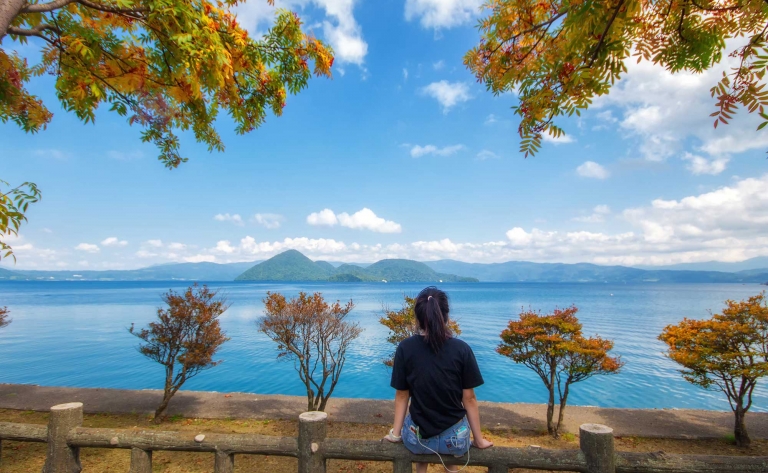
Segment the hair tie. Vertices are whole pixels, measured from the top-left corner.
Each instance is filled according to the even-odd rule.
[[[432,295],[428,296],[428,301],[432,299],[432,296],[430,296]]]

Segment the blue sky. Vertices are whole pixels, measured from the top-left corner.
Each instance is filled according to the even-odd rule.
[[[581,117],[559,121],[568,136],[555,142],[549,139],[537,157],[525,159],[518,152],[517,120],[509,108],[516,103],[513,93],[494,97],[463,67],[462,56],[480,39],[475,25],[481,13],[478,0],[410,0],[390,2],[343,0],[286,0],[277,4],[297,11],[316,35],[329,41],[337,52],[333,79],[313,79],[307,90],[289,99],[282,117],[270,117],[262,128],[242,137],[233,133],[231,121],[223,117],[218,125],[227,151],[213,154],[184,135],[182,150],[189,162],[170,172],[157,161],[154,147],[139,142],[140,129],[104,110],[87,126],[59,108],[49,76],[35,80],[31,87],[55,113],[51,125],[38,135],[27,135],[12,124],[0,125],[3,179],[13,184],[33,180],[43,189],[43,200],[29,209],[29,220],[13,243],[20,268],[132,268],[173,261],[254,261],[293,247],[316,259],[368,262],[387,257],[495,262],[518,260],[637,265],[657,265],[710,260],[735,261],[768,254],[768,133],[755,131],[758,119],[741,114],[731,125],[713,130],[710,114],[715,108],[708,91],[730,65],[726,61],[704,75],[670,74],[647,63],[628,62],[629,72],[611,93]],[[253,0],[239,7],[239,18],[254,32],[264,31],[274,13],[265,0]],[[19,51],[32,55],[31,45]]]

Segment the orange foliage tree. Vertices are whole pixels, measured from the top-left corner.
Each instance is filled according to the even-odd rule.
[[[105,106],[142,128],[142,141],[153,143],[159,151],[159,159],[170,169],[187,160],[180,153],[179,131],[191,131],[196,139],[212,150],[223,151],[224,145],[214,125],[221,111],[228,115],[240,135],[249,132],[263,124],[269,111],[279,116],[286,104],[287,95],[297,93],[306,86],[311,75],[330,76],[334,53],[327,45],[302,30],[302,22],[297,14],[279,9],[273,25],[263,37],[253,38],[239,22],[233,8],[243,0],[2,0],[0,7],[0,122],[12,121],[25,131],[34,133],[44,129],[53,116],[42,100],[26,88],[34,77],[48,74],[55,77],[55,90],[63,109],[74,114],[85,123],[94,122],[96,109]],[[33,64],[13,50],[19,47],[38,49],[40,62]],[[8,216],[0,204],[0,223]],[[252,0],[272,3],[274,0]]]
[[[222,361],[214,361],[213,358],[223,343],[229,340],[221,329],[219,317],[228,307],[226,300],[204,285],[200,287],[196,283],[182,294],[177,293],[172,290],[162,296],[168,307],[157,309],[157,320],[149,324],[147,328],[136,330],[131,325],[130,332],[144,342],[138,348],[140,353],[164,366],[165,370],[165,378],[163,400],[155,412],[154,423],[160,423],[171,399],[184,383],[202,371],[218,365]]]
[[[385,306],[383,310],[383,314],[378,321],[390,331],[387,337],[387,342],[391,344],[396,348],[402,341],[410,337],[419,333],[418,325],[414,310],[415,302],[415,298],[405,295],[402,306],[398,311]],[[458,322],[450,318],[448,326],[453,335],[460,335],[461,331]],[[386,366],[392,367],[394,359],[394,350],[383,361]]]
[[[684,71],[702,72],[722,60],[727,38],[747,37],[747,43],[729,53],[739,60],[739,65],[712,87],[711,94],[715,99],[714,124],[727,123],[741,106],[763,118],[757,130],[768,124],[768,92],[763,81],[768,65],[768,44],[765,39],[768,28],[768,8],[763,0],[488,0],[484,4],[490,14],[478,24],[482,35],[479,45],[468,52],[464,59],[466,65],[494,94],[514,91],[519,103],[513,109],[520,118],[521,153],[534,154],[540,148],[543,132],[558,138],[564,131],[553,123],[556,118],[576,114],[590,106],[596,96],[605,95],[626,70],[625,62],[632,54],[639,60],[647,60],[672,72]]]
[[[578,310],[575,306],[564,309],[556,309],[550,314],[543,315],[530,309],[521,313],[518,320],[510,321],[507,328],[500,333],[502,341],[496,351],[533,370],[542,380],[549,392],[547,408],[547,427],[549,434],[558,437],[564,414],[571,384],[585,380],[593,376],[618,373],[623,364],[619,357],[611,357],[608,353],[613,347],[613,342],[599,337],[586,338],[582,334],[582,325],[575,316]],[[553,422],[556,394],[559,401],[559,410],[557,424]]]
[[[0,328],[2,328],[10,324],[12,320],[11,321],[10,315],[10,311],[7,307],[4,307],[0,308]]]
[[[715,314],[707,320],[691,320],[686,318],[678,324],[666,326],[659,339],[668,345],[667,357],[683,366],[682,375],[689,382],[707,389],[719,390],[724,393],[735,416],[734,437],[738,446],[748,447],[751,442],[745,423],[745,416],[752,405],[752,394],[759,378],[768,375],[768,307],[764,293],[739,302],[728,300],[721,314]]]
[[[348,321],[347,316],[354,307],[352,300],[342,306],[339,301],[329,305],[320,293],[309,295],[303,292],[288,301],[283,294],[268,292],[263,302],[265,306],[265,315],[257,322],[259,330],[278,344],[278,359],[285,357],[294,361],[294,366],[305,386],[309,411],[323,411],[339,380],[346,360],[347,351],[352,341],[363,332],[358,323]]]

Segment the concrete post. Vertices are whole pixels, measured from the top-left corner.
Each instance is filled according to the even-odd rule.
[[[230,454],[223,451],[217,450],[215,453],[215,458],[214,473],[235,473],[234,462],[234,454]]]
[[[579,429],[580,431],[580,448],[585,457],[588,473],[616,473],[615,462],[614,443],[613,430],[606,426],[598,424],[582,424]]]
[[[47,456],[42,473],[80,473],[82,469],[79,457],[79,448],[67,445],[67,434],[74,428],[82,426],[83,416],[83,404],[79,402],[56,405],[51,408],[48,426],[47,447]]]
[[[152,451],[135,448],[131,448],[131,457],[129,473],[152,473]]]
[[[393,473],[412,473],[412,462],[408,459],[396,458],[393,463]]]
[[[304,412],[299,417],[298,452],[298,473],[326,473],[326,463],[322,453],[318,453],[319,447],[326,437],[327,413],[318,411]]]

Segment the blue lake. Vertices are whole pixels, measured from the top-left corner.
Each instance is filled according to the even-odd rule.
[[[538,376],[494,352],[499,334],[510,318],[515,318],[522,307],[545,310],[576,304],[586,334],[597,334],[615,341],[614,351],[627,363],[621,374],[596,377],[573,386],[569,404],[610,407],[730,409],[723,394],[700,389],[685,382],[677,371],[677,366],[663,356],[664,345],[655,339],[664,326],[683,319],[709,317],[708,311],[718,312],[726,299],[742,299],[762,291],[759,285],[723,284],[626,285],[483,283],[441,285],[451,298],[451,314],[462,325],[462,338],[473,347],[486,383],[476,391],[481,400],[505,402],[546,402],[546,392]],[[0,282],[0,305],[9,307],[14,322],[0,331],[0,382],[81,387],[102,387],[135,389],[162,388],[163,369],[136,352],[137,339],[125,330],[133,323],[140,327],[151,321],[161,303],[160,295],[169,289],[184,290],[186,282]],[[403,294],[416,294],[424,285],[404,284],[263,284],[218,282],[208,284],[224,293],[232,305],[220,320],[230,338],[219,354],[224,363],[191,379],[183,389],[228,392],[305,395],[305,391],[290,361],[276,361],[276,345],[257,331],[255,322],[262,314],[262,300],[267,290],[291,294],[320,291],[329,299],[353,300],[357,306],[350,317],[359,322],[365,331],[352,347],[334,397],[392,398],[388,370],[380,361],[393,349],[385,341],[386,329],[377,322],[383,306],[400,307]],[[768,411],[768,379],[756,388],[753,411]]]

